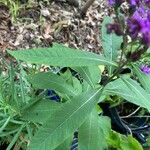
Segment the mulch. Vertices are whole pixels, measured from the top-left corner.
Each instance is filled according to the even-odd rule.
[[[95,1],[92,6],[88,10],[87,15],[83,18],[79,18],[80,8],[84,5],[85,1],[83,0],[79,8],[70,5],[64,1],[60,2],[60,1],[49,3],[51,2],[46,2],[42,1],[38,2],[33,1],[29,3],[22,5],[20,9],[16,18],[14,19],[12,14],[10,12],[10,8],[4,4],[0,4],[0,52],[5,53],[6,49],[14,50],[23,49],[35,48],[40,47],[47,47],[51,46],[53,42],[63,43],[67,46],[82,49],[89,51],[92,51],[96,53],[100,53],[101,49],[100,30],[103,17],[111,14],[111,9],[107,7],[106,1],[100,0]]]

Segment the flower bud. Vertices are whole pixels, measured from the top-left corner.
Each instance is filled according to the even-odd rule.
[[[140,59],[142,54],[145,52],[143,49],[140,49],[140,50],[133,52],[128,52],[127,57],[127,59],[132,60],[130,61],[134,62]]]
[[[123,34],[121,30],[120,25],[116,23],[112,24],[108,24],[106,25],[107,29],[107,33],[109,34],[114,32],[116,35],[121,36]]]

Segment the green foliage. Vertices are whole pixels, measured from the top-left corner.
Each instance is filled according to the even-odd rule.
[[[97,89],[99,90],[91,90],[76,97],[75,97],[70,101],[69,101],[48,119],[38,131],[31,141],[31,143],[29,147],[29,150],[42,150],[40,149],[48,150],[52,150],[54,149],[66,139],[73,134],[73,133],[83,122],[88,115],[93,109],[101,94],[101,89]]]
[[[40,73],[33,75],[29,77],[29,80],[35,88],[40,89],[52,89],[56,91],[61,93],[65,93],[67,95],[76,95],[76,92],[74,88],[69,84],[60,76],[56,74],[49,72],[45,73]]]
[[[142,72],[139,68],[138,66],[134,65],[133,66],[134,69],[133,70],[137,76],[144,89],[148,92],[150,92],[150,85],[149,87],[150,83],[150,77]]]
[[[70,150],[70,149],[72,142],[73,136],[71,136],[67,139],[54,150]]]
[[[16,59],[25,61],[29,63],[40,64],[50,65],[55,66],[69,67],[82,66],[91,66],[103,64],[106,65],[112,65],[116,66],[116,63],[115,63],[104,57],[96,54],[84,51],[82,51],[66,47],[60,44],[54,44],[53,47],[45,48],[34,49],[30,50],[16,51],[8,51],[11,55],[15,57]]]
[[[97,112],[94,109],[92,112],[81,126],[79,129],[79,150],[89,150],[93,149],[98,150],[103,150],[108,147],[107,146],[106,138],[103,137],[106,137],[105,132],[102,131],[104,130],[108,130],[108,128],[109,124],[111,123],[106,120],[106,121],[102,118],[98,116]],[[101,122],[102,122],[107,124],[108,122],[108,125],[102,126],[101,127]],[[108,132],[112,131],[110,127]],[[101,141],[101,145],[100,143]]]
[[[121,36],[119,37],[114,34],[107,34],[106,29],[106,24],[112,22],[110,18],[106,17],[104,20],[102,30],[102,43],[104,51],[104,55],[100,55],[88,52],[66,47],[60,44],[55,43],[52,47],[27,50],[11,51],[7,52],[18,60],[17,64],[12,63],[8,64],[4,61],[1,62],[2,64],[0,75],[0,137],[2,138],[1,143],[8,143],[7,149],[11,149],[18,144],[20,149],[37,150],[69,150],[72,144],[73,136],[74,131],[78,131],[78,146],[79,150],[104,150],[110,148],[114,148],[118,150],[142,150],[142,147],[138,141],[130,135],[125,136],[116,132],[111,129],[111,122],[115,117],[113,113],[111,118],[102,116],[104,109],[100,109],[101,104],[110,106],[106,112],[111,108],[119,104],[123,105],[122,101],[129,102],[141,107],[142,112],[150,113],[150,103],[149,99],[150,95],[150,90],[149,85],[150,81],[150,77],[141,72],[137,65],[128,60],[125,53],[126,47],[121,49],[120,45],[124,42]],[[131,68],[131,72],[127,75],[121,75],[121,70],[125,68]],[[44,65],[48,65],[50,69],[45,72],[40,72],[40,65]],[[61,71],[55,72],[53,67],[67,67],[66,72]],[[99,65],[105,65],[104,70],[100,70]],[[48,95],[48,91],[54,92],[54,95]],[[57,101],[55,96],[59,97],[59,102],[55,102]],[[37,66],[33,69],[31,64]],[[121,57],[119,54],[119,49],[121,53]],[[133,43],[130,42],[131,48]],[[24,63],[18,61],[26,61]],[[129,128],[125,123],[125,127]]]
[[[53,116],[53,113],[62,107],[62,104],[57,103],[46,99],[42,99],[37,101],[29,107],[25,109],[22,113],[22,116],[23,120],[32,121],[32,122],[41,123],[45,122],[52,114]]]
[[[22,119],[24,121],[29,121],[28,127],[33,123],[37,126],[33,131],[29,131],[31,143],[28,148],[30,150],[37,150],[69,149],[72,139],[72,135],[77,129],[79,133],[79,149],[83,150],[86,149],[90,150],[94,148],[95,150],[104,149],[110,147],[116,148],[119,150],[134,149],[141,150],[142,148],[138,142],[131,136],[127,136],[127,137],[112,131],[110,123],[108,119],[104,117],[99,117],[97,112],[94,108],[98,102],[104,101],[107,96],[113,95],[121,97],[126,100],[144,108],[150,111],[149,94],[144,84],[145,89],[142,88],[138,82],[130,78],[130,76],[121,76],[113,81],[108,82],[104,87],[98,84],[101,80],[101,72],[98,66],[100,64],[110,65],[115,64],[106,60],[103,56],[98,58],[98,55],[69,48],[63,47],[57,44],[51,48],[44,49],[28,50],[11,52],[9,51],[10,54],[20,60],[23,60],[31,63],[46,64],[57,66],[68,66],[77,72],[79,79],[72,75],[71,71],[67,70],[66,72],[58,74],[49,71],[47,72],[42,72],[32,73],[32,75],[28,75],[26,82],[29,82],[33,85],[31,86],[35,91],[44,90],[38,95],[34,95],[30,100],[29,106],[25,107],[21,113]],[[45,96],[46,90],[50,89],[53,90],[64,100],[61,99],[61,103],[52,102]]]
[[[109,140],[108,140],[109,142],[112,147],[117,149],[118,150],[143,150],[142,146],[138,143],[139,142],[135,140],[131,135],[127,136],[125,136],[113,131],[114,132],[111,132]]]
[[[98,67],[99,66],[93,66],[91,67],[74,67],[73,69],[79,73],[80,73],[80,74],[83,78],[86,82],[87,80],[88,85],[89,84],[93,89],[95,85],[99,82],[100,82],[100,73],[101,75],[100,70]]]
[[[8,150],[13,148],[15,144],[20,142],[20,135],[23,134],[24,127],[25,129],[27,125],[25,121],[23,121],[20,117],[20,113],[23,106],[27,104],[29,100],[32,96],[30,92],[31,88],[29,84],[26,79],[26,73],[22,71],[22,68],[19,63],[15,68],[13,63],[9,64],[2,57],[0,63],[0,111],[0,143],[7,143],[7,148]],[[4,72],[3,68],[7,68],[8,69]],[[25,143],[23,140],[21,145]],[[31,97],[28,96],[30,95]],[[27,136],[28,138],[28,133]]]
[[[122,78],[118,79],[114,81],[109,83],[105,88],[105,94],[110,95],[110,94],[113,95],[118,95],[125,99],[126,100],[130,102],[145,108],[149,110],[150,112],[150,103],[149,98],[150,94],[145,91],[138,83],[130,78]]]

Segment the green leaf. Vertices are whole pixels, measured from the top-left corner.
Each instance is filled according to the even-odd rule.
[[[75,90],[77,94],[77,95],[81,94],[82,90],[82,85],[78,79],[74,77],[73,78],[73,87]]]
[[[79,140],[78,144],[79,142],[78,146],[79,150],[105,150],[103,149],[107,148],[106,137],[103,131],[104,129],[102,128],[107,128],[107,126],[104,126],[106,122],[104,122],[104,125],[103,122],[104,120],[99,117],[97,112],[94,110],[89,116],[84,123],[83,123],[79,129],[78,142]]]
[[[67,101],[62,108],[51,116],[38,131],[33,138],[29,147],[29,150],[53,150],[71,135],[72,135],[77,128],[83,123],[86,118],[91,112],[99,99],[102,91],[100,89],[96,90],[91,90],[87,92],[73,98],[72,101]]]
[[[110,136],[111,128],[111,121],[109,117],[103,116],[99,116],[99,121],[100,119],[99,123],[99,127],[100,126],[105,136],[105,138],[108,138]]]
[[[82,83],[82,88],[83,92],[85,92],[89,90],[90,88],[91,90],[91,87],[84,79]]]
[[[103,64],[106,65],[116,65],[117,64],[104,57],[93,53],[88,52],[66,47],[60,44],[54,44],[54,46],[53,47],[45,48],[41,48],[28,50],[12,51],[8,51],[8,53],[15,57],[17,59],[28,62],[29,63],[42,64],[56,66],[68,67],[77,66],[90,66]]]
[[[140,82],[144,88],[147,92],[150,92],[150,76],[146,74],[145,74],[140,70],[138,66],[134,65],[132,65],[134,69],[133,70],[134,72],[137,76]]]
[[[43,100],[40,100],[35,103],[28,108],[26,109],[25,110],[22,114],[22,118],[25,120],[31,121],[33,122],[42,123],[46,121],[56,110],[60,109],[60,106],[61,108],[63,104],[55,102],[51,100],[41,99]]]
[[[122,36],[118,36],[114,33],[108,34],[107,31],[106,25],[110,23],[113,23],[113,19],[112,21],[111,17],[107,17],[109,16],[105,17],[103,22],[102,25],[102,46],[104,50],[104,56],[111,61],[116,61],[118,53],[118,51],[120,48],[121,44],[123,41],[123,40]],[[113,66],[108,66],[109,74],[112,74],[112,72],[114,68]]]
[[[82,91],[82,85],[80,81],[79,81],[77,77],[76,79],[76,77],[72,75],[71,71],[70,71],[68,68],[65,72],[60,74],[60,75],[67,83],[67,84],[71,85],[74,89],[75,92],[76,90],[76,95],[80,94]]]
[[[149,53],[150,53],[150,47],[149,47],[146,52]]]
[[[58,146],[55,150],[70,150],[73,139],[73,135],[71,136],[64,141],[63,143]]]
[[[112,131],[108,140],[109,145],[112,147],[117,149],[118,150],[143,150],[143,149],[140,143],[130,135],[126,136],[118,133],[114,131]]]
[[[65,81],[70,84],[73,85],[73,77],[74,77],[69,69],[68,69],[64,72],[62,74],[60,70],[60,75],[63,79],[64,78]]]
[[[130,135],[126,137],[123,136],[122,140],[121,141],[120,145],[122,149],[123,150],[143,150],[143,149],[140,143],[134,138]]]
[[[100,81],[101,73],[99,68],[97,67],[99,66],[93,66],[91,67],[73,67],[73,69],[79,73],[80,73],[80,74],[83,78],[85,80],[89,83],[90,86],[94,88],[95,87],[95,83],[96,84]]]
[[[122,97],[128,101],[135,104],[145,108],[149,110],[150,112],[150,99],[149,101],[150,94],[145,91],[137,82],[129,78],[125,78],[121,79],[118,79],[114,81],[109,83],[105,88],[104,92],[107,96],[109,94],[113,95],[117,95]]]
[[[64,78],[56,74],[49,72],[45,72],[47,73],[41,72],[43,73],[38,73],[34,75],[30,76],[29,75],[29,80],[33,85],[35,88],[42,89],[51,89],[61,93],[64,93],[71,96],[77,95],[77,93],[73,87],[74,86],[72,86],[66,82]]]

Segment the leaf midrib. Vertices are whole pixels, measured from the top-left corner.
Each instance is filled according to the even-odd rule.
[[[87,104],[85,103],[88,103],[98,92],[102,89],[97,90],[86,102],[85,102],[72,113],[69,117],[55,128],[55,130],[53,130],[53,131],[50,135],[52,136],[56,131],[59,127],[60,127],[66,122],[79,110],[84,106]],[[43,142],[40,144],[43,145],[43,143],[45,143],[48,139],[50,137],[47,137],[47,139],[46,137],[44,141],[43,139]],[[49,129],[48,127],[47,129]]]
[[[53,59],[56,59],[57,57],[57,61],[59,57],[59,59],[63,58],[64,60],[64,58],[68,60],[68,59],[72,60],[73,59],[77,60],[77,59],[81,60],[79,59],[86,60],[92,60],[105,63],[108,63],[112,65],[116,66],[116,63],[112,62],[110,62],[110,61],[105,59],[100,56],[102,58],[97,58],[91,57],[93,58],[89,57],[85,56],[87,57],[70,57],[60,56],[62,57],[58,56],[60,57],[56,56],[54,57],[53,55]],[[50,58],[49,57],[41,56],[40,56],[40,59],[44,59],[42,60],[43,62],[46,61],[48,62]],[[32,59],[36,59],[39,58],[38,56],[32,56]],[[25,59],[23,59],[19,57],[15,57],[22,60],[27,60],[28,62],[28,60],[24,58]],[[39,61],[38,59],[37,63]]]

